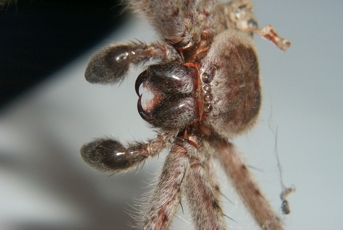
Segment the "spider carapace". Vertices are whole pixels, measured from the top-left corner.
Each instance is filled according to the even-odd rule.
[[[291,44],[277,35],[271,26],[259,29],[253,14],[252,3],[247,0],[234,0],[227,3],[218,3],[213,0],[176,0],[130,0],[130,6],[148,20],[159,35],[160,40],[149,45],[139,42],[133,42],[126,44],[110,45],[93,56],[86,69],[85,78],[92,83],[111,84],[121,82],[127,74],[131,65],[145,64],[149,61],[154,63],[146,68],[137,78],[135,88],[138,98],[138,111],[142,118],[159,131],[157,137],[144,143],[133,142],[125,147],[116,139],[102,138],[84,145],[81,149],[81,154],[86,163],[102,172],[119,173],[134,169],[149,157],[158,155],[163,149],[170,149],[157,185],[150,195],[149,200],[138,216],[137,227],[147,229],[169,229],[182,198],[186,200],[196,229],[225,229],[226,225],[220,202],[221,193],[219,183],[212,164],[212,160],[218,160],[251,214],[261,228],[272,229],[282,229],[282,224],[254,180],[241,156],[229,140],[233,136],[246,132],[253,126],[258,116],[261,102],[261,92],[258,59],[252,35],[256,33],[270,40],[283,51]],[[144,101],[140,92],[142,86],[152,93],[153,97]]]

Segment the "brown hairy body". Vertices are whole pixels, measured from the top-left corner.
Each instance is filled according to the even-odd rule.
[[[282,229],[282,224],[257,184],[244,161],[229,139],[234,136],[247,132],[255,123],[258,117],[261,103],[261,91],[258,59],[252,35],[257,33],[275,43],[283,51],[291,44],[286,40],[280,38],[270,25],[260,30],[254,17],[251,2],[247,0],[234,0],[222,5],[213,0],[193,1],[175,1],[131,0],[130,4],[133,9],[145,17],[152,25],[160,37],[160,41],[147,45],[143,43],[132,43],[109,46],[99,52],[90,60],[85,73],[86,79],[92,83],[111,84],[121,82],[126,75],[131,65],[143,64],[151,60],[158,64],[151,65],[137,77],[135,87],[138,97],[137,109],[142,118],[159,131],[157,137],[144,143],[132,143],[125,147],[117,140],[105,138],[96,140],[85,145],[81,149],[82,158],[91,166],[103,172],[120,173],[134,169],[149,157],[158,155],[163,149],[170,149],[159,180],[146,205],[140,213],[137,227],[147,229],[167,229],[171,227],[176,212],[183,196],[187,201],[195,229],[226,229],[226,226],[220,200],[221,193],[219,183],[212,165],[212,160],[219,160],[230,180],[259,226],[264,229]],[[154,94],[153,98],[143,103],[140,88],[145,87]]]

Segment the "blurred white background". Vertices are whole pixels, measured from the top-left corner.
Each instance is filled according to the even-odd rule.
[[[85,164],[80,157],[79,150],[82,145],[96,137],[113,136],[124,142],[134,140],[144,140],[154,137],[154,133],[140,117],[136,110],[137,97],[134,91],[134,80],[143,69],[134,70],[120,86],[91,85],[84,80],[83,73],[90,56],[99,49],[109,44],[137,39],[148,43],[157,39],[152,29],[142,20],[132,17],[125,27],[55,74],[53,78],[43,83],[0,113],[0,229],[128,229],[128,222],[133,222],[128,212],[143,193],[151,189],[149,185],[161,168],[166,153],[161,154],[157,159],[151,159],[139,170],[119,176],[110,176],[97,172]],[[267,41],[255,36],[259,55],[264,94],[263,106],[258,124],[251,132],[233,140],[251,166],[259,170],[252,169],[268,198],[281,215],[279,196],[281,192],[280,178],[275,151],[275,130],[278,126],[278,153],[283,172],[283,179],[286,186],[295,185],[297,191],[289,196],[291,214],[283,218],[287,229],[343,229],[342,209],[343,205],[343,138],[343,30],[343,0],[317,1],[304,0],[300,1],[255,1],[255,13],[261,27],[271,23],[279,34],[292,42],[291,48],[284,53]],[[227,219],[228,226],[245,229],[258,229],[247,212],[234,194],[226,178],[221,176],[223,192],[233,203],[223,198],[225,213],[237,222]],[[180,211],[174,225],[175,229],[191,229],[188,217]]]

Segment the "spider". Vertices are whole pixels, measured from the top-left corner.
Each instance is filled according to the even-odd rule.
[[[246,132],[253,127],[258,117],[261,101],[261,92],[258,60],[253,38],[254,32],[271,41],[283,51],[289,46],[290,42],[278,36],[270,25],[258,30],[257,22],[254,18],[252,4],[250,0],[235,0],[225,3],[218,3],[214,0],[130,0],[129,5],[137,12],[149,21],[161,39],[148,45],[141,42],[132,42],[125,44],[110,45],[97,53],[91,59],[85,71],[85,78],[89,83],[112,84],[119,83],[127,76],[130,66],[151,63],[137,78],[135,88],[138,98],[137,108],[141,117],[157,131],[157,137],[144,143],[132,142],[125,147],[118,140],[109,138],[97,139],[83,146],[80,151],[84,161],[92,167],[103,172],[118,174],[134,169],[150,157],[157,156],[163,149],[170,149],[157,184],[140,213],[137,228],[144,229],[169,229],[182,199],[186,199],[195,229],[226,229],[225,218],[220,202],[221,192],[218,180],[212,164],[214,160],[219,161],[225,172],[258,225],[264,229],[283,229],[281,221],[275,213],[259,188],[242,157],[231,142],[230,138]],[[142,101],[142,86],[152,93],[152,98]]]

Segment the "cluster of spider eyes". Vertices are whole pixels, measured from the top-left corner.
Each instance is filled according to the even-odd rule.
[[[213,99],[211,83],[215,75],[216,69],[217,68],[214,67],[210,68],[210,71],[202,73],[201,75],[201,79],[203,84],[202,88],[203,92],[204,111],[205,113],[209,113],[213,110],[212,103],[216,102],[215,101],[215,100],[213,101]]]

